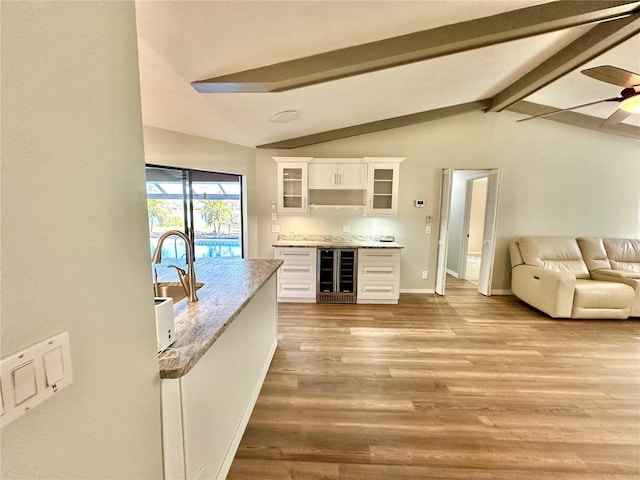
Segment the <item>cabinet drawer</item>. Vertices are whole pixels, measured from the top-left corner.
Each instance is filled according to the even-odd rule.
[[[358,291],[357,298],[359,303],[362,300],[397,300],[399,297],[399,282],[397,281],[390,282],[380,281],[363,281],[358,284]]]
[[[279,299],[294,298],[309,298],[315,300],[316,294],[315,282],[307,281],[283,281],[279,280],[277,287],[278,293],[277,295]]]
[[[316,248],[306,247],[275,247],[275,259],[302,261],[308,260],[315,263],[316,259]]]
[[[372,262],[364,264],[359,264],[358,278],[364,282],[371,280],[395,281],[400,279],[399,271],[400,263],[385,263]]]
[[[287,261],[282,265],[278,271],[278,278],[282,279],[289,278],[304,278],[315,279],[316,270],[315,263],[303,262],[295,262]]]
[[[400,260],[400,249],[394,248],[363,248],[359,250],[359,262],[368,264],[375,262],[395,262]]]

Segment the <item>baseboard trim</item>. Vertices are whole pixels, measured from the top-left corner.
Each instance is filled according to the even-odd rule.
[[[400,293],[419,294],[431,294],[435,293],[434,289],[400,289]]]
[[[446,269],[446,273],[457,279],[459,278],[459,274],[449,269]]]
[[[492,289],[491,291],[491,295],[513,295],[512,291],[509,289]]]

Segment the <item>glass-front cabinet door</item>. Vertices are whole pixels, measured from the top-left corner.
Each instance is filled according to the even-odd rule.
[[[308,214],[308,161],[284,162],[276,160],[278,163],[278,200],[277,205],[279,214]]]
[[[368,197],[366,212],[369,215],[396,215],[398,203],[399,167],[399,163],[370,163],[368,169]]]

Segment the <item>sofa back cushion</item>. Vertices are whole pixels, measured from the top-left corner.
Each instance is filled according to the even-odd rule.
[[[609,262],[611,265],[611,269],[628,271],[640,274],[640,239],[628,239],[604,238],[603,243]]]
[[[609,270],[612,268],[603,243],[602,239],[598,237],[579,237],[577,241],[583,257],[589,271],[605,270]]]
[[[583,259],[576,239],[572,237],[525,237],[519,239],[518,243],[523,260],[525,264],[544,268],[549,270],[572,273],[576,278],[590,278],[589,272]]]

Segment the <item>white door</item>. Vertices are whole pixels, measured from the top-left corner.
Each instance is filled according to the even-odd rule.
[[[489,172],[487,188],[487,197],[485,211],[485,219],[483,232],[482,249],[478,289],[480,293],[487,296],[491,296],[491,288],[494,258],[495,254],[495,235],[500,177],[500,170],[496,169]]]
[[[440,216],[438,240],[438,244],[435,293],[439,295],[444,295],[445,293],[448,238],[449,221],[451,197],[452,186],[453,168],[443,169],[441,188],[440,211]]]

